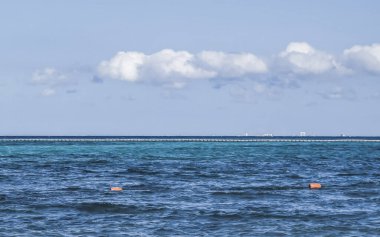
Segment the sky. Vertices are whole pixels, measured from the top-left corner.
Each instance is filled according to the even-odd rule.
[[[30,1],[4,0],[0,9],[0,135],[257,135],[297,135],[301,132],[311,135],[324,135],[373,136],[380,135],[380,63],[380,1],[328,0],[314,1],[294,0],[284,1],[202,0],[182,1],[72,0],[59,1],[37,0]]]

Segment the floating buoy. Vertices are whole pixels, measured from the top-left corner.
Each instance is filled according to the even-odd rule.
[[[320,183],[310,183],[309,186],[310,189],[320,189],[322,187]]]
[[[122,187],[111,187],[111,191],[122,191],[123,190]]]

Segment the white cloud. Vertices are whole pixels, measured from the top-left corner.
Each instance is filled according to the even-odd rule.
[[[200,62],[208,67],[215,72],[217,76],[224,77],[237,77],[252,74],[259,73],[263,73],[267,72],[268,68],[264,61],[260,59],[252,53],[227,53],[215,51],[204,51],[198,54]]]
[[[268,86],[296,84],[298,79],[306,76],[316,78],[328,75],[341,76],[355,72],[366,71],[380,73],[380,44],[375,44],[368,46],[357,46],[344,50],[343,54],[335,55],[316,49],[306,42],[289,42],[286,49],[265,61],[254,54],[249,52],[239,53],[228,53],[220,51],[203,51],[194,54],[187,51],[177,51],[170,49],[165,49],[152,54],[131,51],[118,53],[108,60],[102,61],[97,68],[99,78],[106,78],[122,80],[132,82],[145,82],[175,88],[183,88],[188,82],[198,79],[225,79],[223,80],[213,80],[214,83],[231,83],[231,78],[255,79],[251,81],[264,83]],[[48,68],[35,74],[36,81],[44,81],[56,74],[54,70]]]
[[[35,83],[42,84],[46,84],[54,82],[61,81],[66,79],[66,76],[59,72],[55,69],[50,67],[45,67],[47,68],[37,70],[33,73],[32,80]]]
[[[146,57],[143,53],[135,52],[119,52],[110,60],[101,62],[98,69],[100,74],[103,76],[106,76],[117,79],[131,81],[136,81],[139,76],[139,66],[143,65]]]
[[[339,67],[333,55],[320,51],[315,49],[306,42],[290,42],[284,52],[279,53],[279,58],[283,66],[288,70],[294,73],[299,74],[320,74],[325,73],[334,69],[338,69]]]
[[[380,73],[380,44],[374,44],[368,46],[356,45],[348,49],[344,50],[343,55],[345,62],[347,66],[352,68],[355,69],[367,71],[373,73]]]
[[[31,80],[33,84],[37,86],[41,86],[46,87],[39,93],[43,96],[50,96],[54,95],[59,88],[69,86],[75,84],[71,77],[68,77],[67,75],[56,69],[51,67],[46,67],[46,68],[35,70],[35,71],[32,76]]]
[[[340,87],[336,87],[326,91],[325,91],[317,93],[325,99],[332,100],[340,100],[344,99],[348,100],[352,100],[356,98],[356,94],[354,90]]]
[[[42,97],[43,96],[51,96],[55,94],[57,92],[53,89],[51,88],[47,88],[45,89],[41,92]]]
[[[149,81],[157,83],[169,84],[174,87],[179,88],[183,87],[189,79],[208,79],[216,77],[235,77],[244,76],[249,74],[262,73],[267,71],[267,66],[263,61],[254,55],[249,53],[235,54],[230,54],[222,52],[208,51],[204,51],[198,54],[194,55],[186,51],[176,51],[169,49],[165,49],[156,53],[148,55],[140,52],[119,52],[112,59],[101,62],[98,68],[99,76],[104,77],[128,81]]]
[[[195,65],[197,60],[194,55],[186,51],[174,51],[170,49],[166,49],[146,57],[148,58],[147,63],[148,69],[162,78],[180,77],[193,79],[200,78],[208,78],[212,77],[216,74],[212,71],[208,71],[200,67]]]
[[[176,80],[186,78],[190,79],[203,78],[209,78],[214,76],[214,72],[208,71],[196,66],[195,63],[195,56],[186,51],[176,51],[169,49],[165,49],[150,55],[138,52],[119,52],[112,58],[110,60],[101,62],[98,68],[99,76],[122,80],[131,81],[156,80],[161,81],[172,81],[174,85],[182,84]]]

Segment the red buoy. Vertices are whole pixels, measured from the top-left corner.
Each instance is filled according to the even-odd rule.
[[[309,186],[310,189],[320,189],[322,187],[320,183],[310,183]]]
[[[123,190],[122,187],[111,187],[111,191],[122,191]]]

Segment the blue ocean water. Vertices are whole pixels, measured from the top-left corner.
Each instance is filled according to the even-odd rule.
[[[2,140],[0,146],[0,236],[215,236],[375,236],[380,234],[380,142],[277,142],[273,141],[257,142],[156,142],[52,141],[16,141]],[[323,185],[322,189],[314,190],[307,189],[310,182],[318,182]],[[122,192],[109,191],[111,186],[124,187]]]

